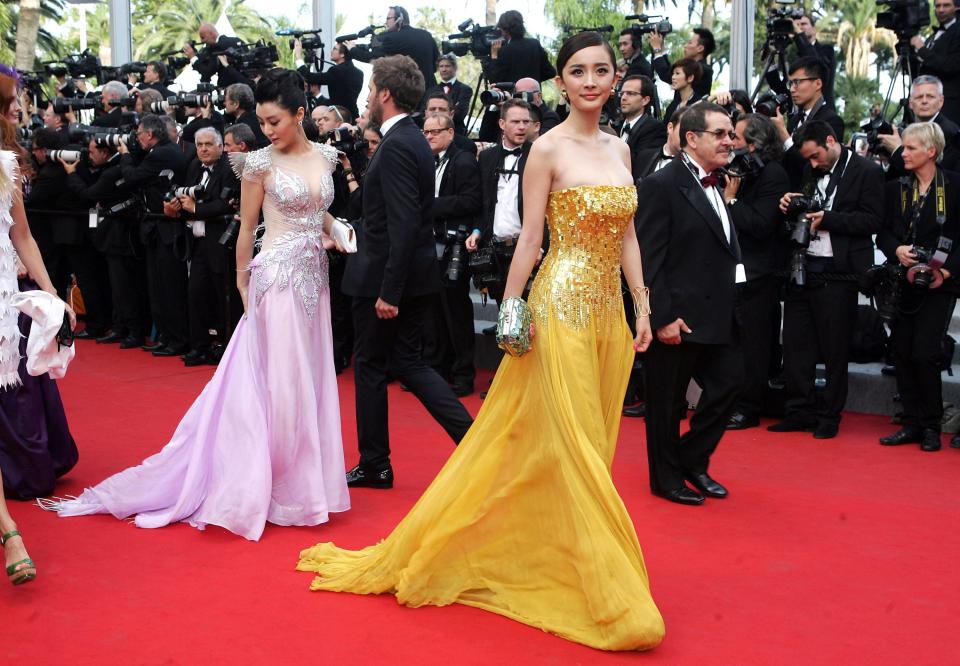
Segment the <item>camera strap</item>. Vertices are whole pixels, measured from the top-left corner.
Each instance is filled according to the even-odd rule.
[[[851,154],[846,147],[842,147],[840,156],[837,164],[843,163],[839,170],[835,164],[832,174],[822,195],[822,203],[825,210],[832,210],[832,198],[847,167],[851,158]],[[817,186],[818,191],[820,186]]]
[[[945,178],[941,169],[937,167],[934,183],[936,213],[935,217],[939,232],[937,246],[930,264],[934,268],[938,269],[943,266],[952,248],[953,240],[943,236],[943,228],[946,220],[945,191]],[[931,190],[921,194],[919,190],[919,180],[914,176],[911,201],[912,206],[911,217],[907,233],[911,244],[916,244],[916,235],[923,207]],[[901,187],[901,202],[902,212],[906,212],[907,204],[907,195],[906,188]]]

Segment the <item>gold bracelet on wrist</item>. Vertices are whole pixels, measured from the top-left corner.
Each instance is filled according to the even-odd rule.
[[[647,317],[651,316],[650,299],[650,292],[648,287],[644,286],[631,288],[631,295],[633,299],[636,318]]]

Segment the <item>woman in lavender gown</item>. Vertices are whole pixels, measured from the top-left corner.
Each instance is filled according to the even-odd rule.
[[[250,267],[237,275],[245,312],[214,376],[186,414],[166,447],[137,466],[120,472],[73,499],[53,506],[63,517],[107,512],[121,519],[134,514],[137,527],[161,527],[180,520],[202,529],[206,524],[216,524],[248,539],[259,540],[266,522],[282,525],[315,525],[328,521],[328,514],[349,509],[343,458],[338,397],[333,361],[326,254],[320,239],[336,223],[327,211],[333,196],[332,171],[336,162],[336,150],[307,141],[301,126],[306,107],[302,78],[295,72],[274,69],[256,85],[257,116],[272,146],[247,154],[231,154],[234,167],[242,179],[240,236],[237,243],[237,265]],[[251,261],[258,216],[262,209],[265,229],[260,253]]]

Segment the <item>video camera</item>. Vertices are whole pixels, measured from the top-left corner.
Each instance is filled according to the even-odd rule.
[[[81,53],[68,54],[59,61],[53,61],[45,64],[44,69],[49,75],[61,78],[67,74],[74,78],[96,78],[100,81],[101,75],[101,61],[87,49]]]
[[[876,27],[888,29],[896,33],[900,41],[907,41],[919,33],[923,27],[929,25],[930,21],[929,4],[928,0],[877,0],[878,7],[886,7],[884,11],[879,11],[876,20]]]
[[[806,283],[806,251],[809,246],[812,237],[811,230],[811,222],[807,214],[823,211],[823,205],[819,197],[802,195],[792,197],[788,203],[786,212],[788,236],[792,251],[789,280],[794,284],[803,287]]]
[[[362,132],[353,128],[343,127],[331,130],[318,138],[318,143],[328,143],[337,150],[348,154],[363,153],[368,149],[369,142],[362,138]]]
[[[456,27],[460,32],[448,35],[448,40],[443,41],[441,47],[441,53],[451,53],[459,57],[471,54],[476,58],[480,59],[489,57],[493,43],[503,39],[502,30],[493,26],[482,26],[475,23],[473,19],[467,19]]]
[[[358,33],[347,34],[335,37],[336,43],[341,43],[365,38],[369,36],[371,37],[371,44],[373,44],[377,37],[376,31],[381,29],[385,26],[379,26],[371,24],[357,32]]]
[[[767,36],[767,43],[772,45],[779,49],[785,49],[795,34],[794,21],[804,16],[804,8],[796,7],[773,7],[768,8],[765,25]],[[782,5],[793,4],[793,0],[775,0],[775,4]]]
[[[634,38],[639,39],[646,34],[656,32],[662,35],[666,35],[672,32],[672,26],[669,21],[658,15],[632,14],[624,16],[626,20],[631,20],[638,21],[638,23],[628,26],[628,28]],[[654,19],[662,19],[656,22],[650,22]]]
[[[758,175],[765,165],[764,161],[755,153],[746,148],[742,148],[734,150],[734,156],[724,169],[725,173],[737,178],[746,178]]]
[[[320,37],[321,29],[317,28],[318,29],[304,30],[284,29],[276,31],[274,35],[281,36],[289,36],[293,38],[289,40],[290,49],[294,48],[296,40],[300,40],[302,48],[305,50],[314,51],[323,49],[324,45]],[[302,38],[306,35],[311,35],[306,39]]]

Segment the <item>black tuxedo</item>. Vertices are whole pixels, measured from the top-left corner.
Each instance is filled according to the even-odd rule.
[[[822,99],[822,104],[818,102],[812,107],[810,115],[801,121],[802,115],[797,113],[790,116],[787,120],[787,129],[791,136],[795,136],[797,131],[804,125],[810,122],[817,121],[825,122],[830,125],[836,135],[838,142],[843,143],[844,127],[842,118]],[[800,147],[794,143],[786,152],[784,159],[784,165],[787,171],[793,189],[798,189],[807,163],[800,153]]]
[[[631,76],[640,75],[646,76],[652,79],[656,76],[651,64],[643,54],[641,49],[637,49],[634,56],[631,60],[626,61],[627,66],[627,70],[623,80]]]
[[[625,141],[630,148],[633,176],[635,180],[642,176],[639,154],[643,151],[650,149],[660,149],[667,140],[667,132],[664,124],[654,118],[648,113],[644,113],[630,123],[630,129]],[[624,123],[621,123],[615,128],[618,134],[622,133]]]
[[[945,140],[945,146],[940,164],[941,167],[949,171],[954,171],[960,168],[960,127],[941,111],[932,121],[941,127]],[[903,162],[902,147],[895,150],[888,161],[889,166],[886,175],[889,180],[896,179],[908,175]]]
[[[942,80],[945,98],[943,112],[950,118],[960,118],[960,21],[956,21],[934,41],[931,36],[924,47],[916,51],[916,55],[920,60],[918,74],[923,75],[933,75]],[[937,31],[943,29],[938,26]]]
[[[650,288],[651,322],[655,337],[643,360],[646,374],[646,429],[651,488],[655,494],[667,493],[684,487],[684,477],[708,472],[710,457],[720,440],[742,380],[742,366],[737,346],[734,314],[736,267],[740,260],[740,249],[732,222],[728,239],[721,221],[699,181],[680,159],[638,182],[638,200],[645,203],[636,212],[636,227],[643,260],[645,283]],[[678,433],[686,388],[693,376],[704,390],[688,431],[682,438]],[[693,332],[683,333],[680,345],[667,345],[656,339],[656,331],[681,317]]]
[[[321,73],[309,74],[307,78],[308,83],[327,86],[329,94],[329,104],[342,106],[348,109],[356,120],[359,114],[357,103],[363,87],[363,72],[354,65],[352,61],[346,59],[344,62],[333,66]]]
[[[270,142],[264,134],[259,124],[256,114],[253,112],[245,112],[238,117],[228,114],[224,114],[224,119],[225,129],[234,124],[245,124],[253,131],[255,139],[255,145],[248,147],[252,150],[269,146]]]
[[[66,174],[60,162],[47,161],[38,168],[24,197],[24,205],[33,237],[36,241],[46,268],[52,282],[61,296],[65,296],[69,280],[69,265],[61,246],[55,242],[54,231],[60,223],[63,215],[53,212],[39,212],[59,210],[58,203],[65,189]]]
[[[788,285],[785,297],[783,339],[787,418],[808,425],[838,425],[847,396],[847,369],[850,341],[855,323],[858,292],[855,277],[873,265],[874,255],[872,236],[880,230],[884,213],[884,184],[882,170],[878,165],[844,149],[832,173],[842,170],[832,205],[824,215],[819,230],[828,232],[833,253],[832,259],[807,256],[807,286]],[[827,384],[819,407],[814,392],[815,368],[820,360],[825,364]],[[805,191],[812,191],[816,186],[811,168],[807,164],[804,174]],[[851,279],[834,279],[846,275]],[[848,154],[850,160],[843,166]]]
[[[491,84],[499,82],[515,82],[522,78],[532,78],[541,82],[551,79],[556,76],[556,71],[547,54],[538,40],[530,37],[509,39],[499,50],[497,59],[488,61],[486,72]]]
[[[498,184],[503,163],[506,152],[501,143],[480,152],[478,162],[481,182],[482,208],[478,224],[483,241],[489,241],[493,235],[494,214],[497,203]],[[522,147],[522,153],[517,164],[518,176],[522,184],[523,174],[531,145],[528,141]],[[518,190],[517,208],[522,221],[523,209],[523,201],[522,186]]]
[[[158,82],[155,83],[142,83],[138,86],[140,90],[152,89],[158,92],[162,95],[164,102],[169,97],[175,94],[162,83]]]
[[[648,176],[656,172],[657,166],[660,161],[664,156],[665,141],[664,144],[655,148],[649,148],[638,151],[635,159],[633,163],[633,172],[635,180],[639,180]]]
[[[427,30],[405,26],[397,30],[378,33],[375,45],[355,45],[350,51],[351,58],[364,62],[370,62],[374,59],[380,57],[400,54],[409,56],[414,60],[424,77],[426,90],[435,85],[435,75],[437,63],[440,55],[438,47],[432,35]]]
[[[556,111],[551,108],[544,102],[541,106],[531,105],[535,115],[535,119],[538,119],[540,123],[539,135],[543,135],[551,129],[560,124],[561,120]]]
[[[361,467],[374,473],[390,467],[386,384],[388,369],[412,391],[457,443],[473,421],[444,380],[422,360],[422,326],[440,285],[433,232],[431,207],[434,196],[434,160],[427,141],[410,117],[404,117],[387,130],[365,173],[363,181],[363,221],[358,230],[358,252],[349,259],[343,281],[343,291],[354,297],[356,404]],[[374,307],[378,298],[399,308],[397,317],[379,320]]]
[[[793,40],[797,53],[799,57],[813,57],[823,66],[826,77],[823,81],[822,93],[831,109],[834,105],[834,95],[835,77],[837,69],[836,49],[834,44],[822,42],[818,40],[812,45],[804,34],[795,34]]]
[[[91,123],[92,126],[106,128],[119,128],[122,120],[123,110],[121,107],[113,107],[110,111],[104,112],[96,116]]]
[[[455,129],[457,134],[463,135],[467,135],[466,123],[468,116],[473,93],[472,87],[458,80],[454,80],[453,84],[448,84],[441,81],[435,86],[427,91],[427,96],[433,92],[443,92],[449,96],[453,104]]]
[[[697,98],[710,96],[714,74],[712,66],[702,59],[699,63],[702,69],[701,75],[693,84],[694,93]],[[668,84],[672,83],[672,66],[667,55],[657,57],[652,60],[652,65],[656,73],[662,81]],[[669,120],[669,116],[665,116],[665,120]]]
[[[198,116],[182,127],[181,134],[181,141],[192,144],[195,143],[195,135],[198,130],[205,128],[212,128],[222,135],[225,129],[225,116],[214,110],[208,118]]]

